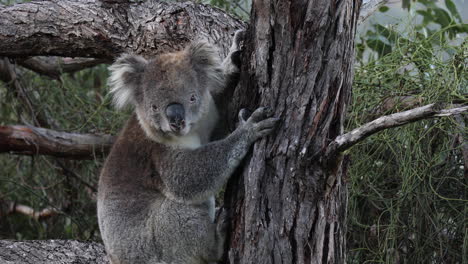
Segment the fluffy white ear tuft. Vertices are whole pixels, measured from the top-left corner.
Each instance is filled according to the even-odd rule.
[[[199,75],[199,77],[203,83],[209,87],[210,91],[214,91],[221,90],[224,84],[224,76],[221,61],[217,52],[214,47],[206,42],[202,41],[197,41],[190,44],[186,49],[186,53],[190,61],[192,66]]]
[[[108,79],[108,84],[110,88],[110,92],[113,96],[113,103],[117,109],[121,109],[130,104],[136,104],[135,95],[136,91],[139,87],[141,81],[142,75],[145,70],[148,61],[141,56],[129,54],[123,54],[109,67],[110,75]]]

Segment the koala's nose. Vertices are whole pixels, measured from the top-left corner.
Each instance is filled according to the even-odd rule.
[[[185,111],[183,105],[177,103],[173,103],[169,105],[168,105],[166,109],[166,115],[168,119],[169,123],[170,126],[173,131],[178,131],[182,129],[184,127],[185,123]]]

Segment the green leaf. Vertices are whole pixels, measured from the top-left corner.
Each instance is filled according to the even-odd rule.
[[[448,27],[450,24],[452,20],[451,16],[444,10],[440,8],[434,8],[433,10],[435,14],[435,18],[434,22],[441,25],[442,28]]]
[[[389,45],[378,39],[370,39],[366,41],[367,46],[369,46],[372,50],[376,51],[379,55],[379,56],[383,56],[391,52],[392,51],[392,47]]]
[[[416,13],[422,16],[423,16],[423,24],[427,24],[435,20],[434,19],[434,18],[430,12],[425,10],[416,10]]]
[[[462,19],[457,9],[455,4],[454,4],[452,0],[445,0],[445,4],[448,9],[452,15],[453,16],[458,19],[458,22],[461,23],[462,23]]]
[[[379,9],[379,11],[383,13],[388,11],[389,9],[389,7],[387,6],[381,6]]]

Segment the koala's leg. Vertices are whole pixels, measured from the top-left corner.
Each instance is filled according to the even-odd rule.
[[[269,134],[273,129],[279,119],[275,118],[267,118],[267,110],[264,108],[258,108],[251,116],[248,120],[244,120],[244,111],[240,111],[240,126],[231,134],[223,140],[215,141],[195,149],[178,149],[168,148],[166,153],[161,153],[155,154],[154,163],[161,168],[159,170],[161,179],[164,184],[163,193],[169,198],[176,201],[186,203],[199,203],[208,200],[210,196],[215,195],[222,187],[247,153],[250,147],[256,140]]]
[[[228,217],[227,213],[224,209],[219,215],[215,224],[214,225],[215,230],[214,235],[211,241],[213,242],[209,247],[209,248],[205,253],[207,254],[202,257],[209,263],[214,263],[218,261],[222,260],[223,255],[226,241],[226,237],[228,225]]]

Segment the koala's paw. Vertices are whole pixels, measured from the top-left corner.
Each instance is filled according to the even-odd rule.
[[[270,117],[272,115],[268,109],[264,107],[260,107],[253,112],[250,117],[246,121],[247,110],[243,109],[239,112],[239,118],[241,128],[246,130],[248,137],[253,143],[257,140],[270,134],[274,129],[280,118]]]

